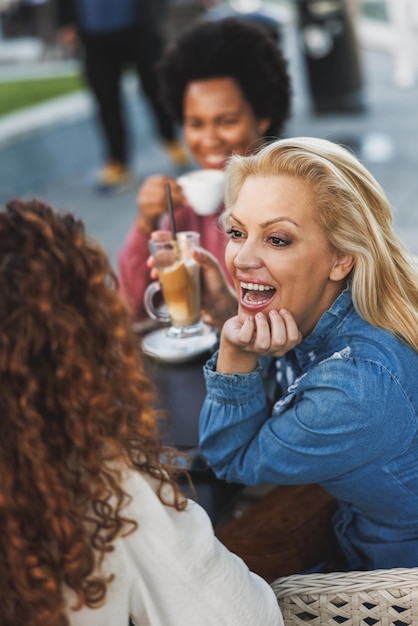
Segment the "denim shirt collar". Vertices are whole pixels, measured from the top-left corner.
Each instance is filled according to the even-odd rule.
[[[315,357],[315,353],[320,352],[320,347],[329,335],[334,332],[337,327],[341,322],[353,310],[351,279],[343,290],[339,295],[328,310],[322,315],[312,332],[298,345],[294,349],[295,356],[300,365],[303,366],[307,359],[311,362]]]

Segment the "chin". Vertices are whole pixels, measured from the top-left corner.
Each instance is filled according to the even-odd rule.
[[[203,168],[208,169],[220,170],[224,169],[225,165],[226,165],[227,161],[223,161],[215,164],[213,163],[207,164],[202,166]]]

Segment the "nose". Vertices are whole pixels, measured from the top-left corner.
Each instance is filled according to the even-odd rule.
[[[234,259],[234,264],[236,268],[240,270],[251,269],[257,269],[261,267],[264,263],[258,246],[256,242],[252,242],[251,239],[247,239],[241,244],[237,253]]]
[[[219,133],[217,132],[216,125],[212,124],[207,124],[202,130],[200,140],[201,138],[201,143],[204,147],[209,148],[219,145],[220,141],[219,137]]]

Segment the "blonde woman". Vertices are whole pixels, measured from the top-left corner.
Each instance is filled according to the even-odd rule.
[[[340,568],[363,569],[418,566],[418,384],[418,276],[411,257],[393,232],[391,208],[379,184],[349,151],[327,140],[308,138],[279,139],[251,157],[234,156],[227,167],[226,209],[222,219],[229,237],[225,259],[238,296],[238,313],[223,325],[219,350],[205,366],[207,396],[200,419],[201,448],[219,477],[252,485],[267,482],[283,485],[318,483],[337,498],[338,506],[332,522],[341,555]],[[268,357],[277,383],[271,411],[264,389],[260,356]]]

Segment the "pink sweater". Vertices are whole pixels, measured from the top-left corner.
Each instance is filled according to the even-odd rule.
[[[147,315],[143,303],[143,299],[146,288],[151,281],[149,268],[147,267],[146,262],[150,254],[148,246],[149,237],[134,225],[127,237],[124,247],[119,251],[118,258],[120,291],[125,300],[134,311],[138,320],[145,319]],[[217,221],[224,207],[222,203],[215,215],[207,216],[198,216],[190,207],[186,206],[176,209],[175,214],[176,226],[178,231],[196,231],[200,233],[200,241],[201,247],[209,251],[218,259],[228,279],[229,275],[225,265],[224,254],[227,238],[222,228]],[[170,224],[168,215],[164,215],[161,222],[161,229],[170,230]]]

